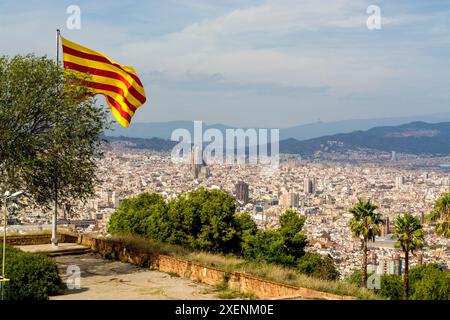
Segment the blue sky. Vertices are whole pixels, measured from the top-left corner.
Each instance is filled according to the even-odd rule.
[[[135,67],[143,80],[149,100],[137,113],[133,121],[144,122],[179,120],[200,120],[241,126],[282,127],[317,121],[332,121],[348,119],[406,116],[445,112],[450,112],[450,0],[326,0],[243,0],[89,1],[0,1],[0,50],[2,54],[23,54],[31,52],[54,57],[55,28],[61,28],[64,36],[107,55],[121,63]],[[381,8],[382,30],[367,30],[366,23],[368,16],[366,10],[369,5],[377,5]],[[78,5],[81,10],[81,30],[67,30],[66,21],[69,16],[66,12],[68,5]]]

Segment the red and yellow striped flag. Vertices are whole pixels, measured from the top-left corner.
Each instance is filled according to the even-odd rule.
[[[86,87],[94,94],[100,94],[104,95],[112,113],[118,122],[123,126],[128,128],[135,111],[146,102],[146,95],[142,84],[134,69],[132,67],[120,65],[107,57],[95,51],[72,42],[62,37],[63,55],[64,68],[72,70],[78,73],[89,75],[89,81],[85,82]]]

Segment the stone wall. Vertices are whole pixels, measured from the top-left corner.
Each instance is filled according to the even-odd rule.
[[[23,245],[32,245],[51,244],[51,234],[32,234],[30,235],[7,236],[6,241],[7,244],[16,246]],[[77,243],[78,237],[77,235],[73,235],[62,233],[58,234],[58,241],[61,243]]]
[[[342,300],[353,299],[353,297],[341,296],[309,289],[271,281],[264,279],[258,278],[248,274],[237,272],[230,272],[190,261],[165,255],[152,255],[148,253],[134,251],[117,241],[95,238],[85,235],[79,237],[79,244],[90,246],[92,250],[108,258],[112,258],[144,267],[148,267],[163,272],[176,274],[181,277],[205,283],[209,285],[220,285],[225,283],[231,289],[241,292],[250,293],[261,299],[281,299],[286,298],[301,297],[309,299],[319,299]]]
[[[147,252],[142,252],[128,248],[120,241],[116,241],[97,238],[85,235],[80,235],[78,238],[78,243],[84,245],[91,247],[92,250],[109,259],[113,259],[118,260],[122,262],[129,263],[142,267],[151,267],[158,270],[158,257]]]

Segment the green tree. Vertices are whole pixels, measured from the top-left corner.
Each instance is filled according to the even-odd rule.
[[[376,293],[387,299],[394,300],[398,300],[402,299],[404,290],[404,286],[401,277],[397,275],[393,274],[388,274],[381,276],[380,289]]]
[[[285,240],[282,234],[276,230],[272,230],[268,231],[258,231],[256,235],[252,237],[249,242],[244,254],[245,259],[282,265],[287,266],[295,267],[296,257],[289,254],[285,244]]]
[[[354,270],[349,274],[345,277],[345,281],[349,283],[357,286],[361,286],[363,275],[363,273],[361,269],[356,269],[358,270]]]
[[[239,248],[236,247],[236,237],[238,237],[237,226],[235,218],[235,198],[221,190],[209,190],[202,188],[188,194],[187,200],[188,206],[191,205],[198,211],[194,213],[199,217],[201,227],[200,231],[196,236],[194,247],[198,249],[209,250],[215,252],[236,252]]]
[[[201,229],[201,223],[199,213],[199,206],[195,206],[188,200],[186,196],[180,195],[177,199],[170,202],[168,210],[168,225],[169,225],[167,241],[172,244],[178,244],[186,246],[194,247],[198,235]]]
[[[85,95],[85,90],[74,76],[66,72],[52,60],[31,55],[26,56],[6,57],[0,58],[0,137],[0,169],[3,173],[1,183],[3,188],[20,187],[26,189],[32,201],[45,208],[54,207],[54,219],[56,219],[58,207],[62,207],[76,200],[83,200],[94,194],[94,188],[97,181],[96,171],[96,158],[101,156],[100,148],[102,141],[101,136],[104,129],[108,126],[107,113],[104,108],[97,106],[94,99]]]
[[[374,212],[378,208],[369,201],[363,201],[362,199],[358,199],[358,203],[349,211],[353,215],[349,226],[354,237],[360,239],[362,244],[362,286],[365,287],[367,282],[368,275],[367,274],[367,251],[368,241],[375,241],[375,237],[381,233],[380,224],[382,223],[381,214]]]
[[[162,196],[154,193],[142,193],[136,197],[123,200],[118,208],[111,216],[108,225],[108,232],[115,234],[133,234],[145,236],[158,240],[165,240],[165,239],[162,229],[165,224],[160,222],[158,218],[160,217],[164,217],[167,211],[167,206]]]
[[[244,255],[246,259],[250,259],[289,266],[295,267],[297,261],[304,253],[304,248],[307,243],[306,237],[302,231],[304,225],[305,219],[292,210],[288,210],[280,216],[280,228],[269,231],[258,231],[250,240],[245,251]]]
[[[402,249],[405,255],[404,282],[404,298],[407,299],[409,298],[409,254],[422,247],[424,243],[424,233],[422,227],[418,218],[413,216],[409,214],[405,214],[400,216],[395,220],[394,229],[394,233],[398,239],[396,242],[395,246]]]
[[[433,211],[427,216],[428,220],[436,223],[435,228],[435,232],[437,235],[441,235],[447,238],[450,238],[450,191],[449,193],[445,193],[439,198],[435,202]]]
[[[280,217],[280,227],[278,230],[284,238],[284,244],[286,248],[288,255],[292,255],[297,259],[304,255],[304,248],[307,243],[307,239],[306,235],[302,231],[306,218],[300,217],[298,213],[294,211],[290,210],[286,210]]]
[[[337,280],[339,277],[339,273],[337,269],[331,256],[322,256],[316,253],[305,253],[299,260],[297,266],[298,271],[304,274],[318,278],[326,280]]]
[[[240,249],[239,254],[243,254],[248,247],[250,241],[253,236],[255,236],[258,231],[257,225],[249,213],[241,213],[236,215],[236,219],[237,229],[239,237],[239,244],[237,245]]]
[[[450,292],[450,272],[446,270],[441,266],[437,264],[424,264],[410,269],[410,283],[411,299],[418,300],[448,300]]]

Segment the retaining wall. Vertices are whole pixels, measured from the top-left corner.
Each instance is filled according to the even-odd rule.
[[[37,234],[35,235],[27,235],[11,236],[7,236],[6,241],[7,244],[16,246],[23,245],[32,245],[51,244],[51,234]],[[77,243],[78,239],[78,235],[73,235],[62,233],[58,235],[58,241],[61,243]]]
[[[240,292],[251,293],[261,299],[278,299],[300,297],[311,299],[346,300],[354,298],[353,297],[337,295],[301,287],[294,286],[259,278],[245,273],[237,272],[231,272],[193,262],[188,260],[164,255],[153,255],[148,253],[136,251],[126,247],[121,242],[107,239],[96,238],[86,235],[81,235],[78,240],[80,244],[90,246],[92,250],[108,258],[112,258],[144,267],[149,267],[153,269],[168,273],[173,273],[182,277],[212,285],[219,285],[225,282],[229,288]]]

